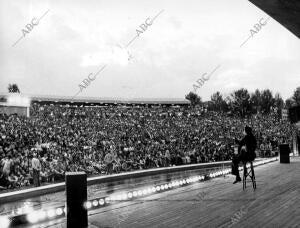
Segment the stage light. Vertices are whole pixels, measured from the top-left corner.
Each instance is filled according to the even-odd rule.
[[[62,208],[57,208],[56,211],[56,215],[59,216],[63,214],[63,212]],[[90,203],[90,202],[89,201],[89,203]]]
[[[18,208],[16,211],[16,214],[19,215],[23,214],[23,209],[22,208]]]
[[[152,189],[150,188],[147,189],[148,193],[148,194],[152,193]]]
[[[143,194],[141,190],[138,191],[138,196],[142,196],[142,194]]]
[[[183,185],[183,182],[180,180],[179,184],[182,185]]]
[[[91,208],[92,207],[92,203],[89,201],[88,200],[85,204],[85,207],[87,210]]]
[[[99,203],[101,206],[105,204],[105,203],[104,199],[100,199],[99,202]]]
[[[0,216],[0,227],[3,228],[1,227],[5,228],[9,227],[10,223],[10,221],[8,217],[4,216]]]
[[[31,223],[36,223],[38,221],[39,217],[38,212],[36,211],[32,211],[34,212],[29,213],[26,218],[27,218],[28,222]]]
[[[143,195],[146,195],[148,193],[147,189],[144,189],[143,191]]]
[[[184,178],[183,180],[183,184],[186,184],[186,180]]]
[[[38,212],[38,220],[44,220],[45,219],[47,215],[45,211],[43,210],[42,210]]]
[[[109,203],[111,201],[110,197],[106,197],[105,200],[106,203]]]
[[[27,205],[25,205],[23,209],[23,213],[26,214],[27,214],[33,211],[33,208]]]
[[[53,209],[51,209],[47,211],[47,214],[48,218],[52,218],[56,216],[55,210]]]
[[[164,185],[162,185],[160,186],[161,190],[164,190]]]
[[[133,196],[131,192],[128,193],[128,197],[130,200]]]
[[[168,184],[169,188],[172,188],[172,183],[170,183]]]
[[[165,189],[168,189],[168,184],[165,184]]]
[[[127,200],[127,194],[123,194],[122,196],[122,200]]]
[[[94,207],[98,206],[98,201],[97,200],[93,200],[92,204],[93,204]]]
[[[156,188],[154,187],[152,187],[152,192],[155,193],[156,192]]]
[[[138,194],[137,191],[134,191],[133,194],[134,197],[137,197]]]
[[[160,191],[160,186],[157,186],[156,189],[156,191]]]

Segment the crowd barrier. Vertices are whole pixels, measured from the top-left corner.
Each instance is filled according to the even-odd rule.
[[[199,174],[193,174],[193,176],[186,176],[179,179],[174,179],[167,182],[158,183],[152,186],[145,186],[130,190],[116,193],[102,197],[88,199],[83,206],[88,211],[123,201],[129,201],[149,195],[167,191],[209,179],[225,175],[231,173],[230,160],[225,162],[219,162],[200,164],[186,165],[173,167],[153,169],[118,174],[107,176],[88,178],[87,185],[94,185],[92,184],[121,180],[128,178],[133,178],[142,177],[166,173],[185,172],[189,170],[199,170]],[[0,227],[3,228],[11,227],[22,224],[34,224],[47,221],[65,217],[67,213],[65,205],[57,207],[37,210],[30,208],[19,209],[20,213],[18,215],[10,216],[0,216]],[[40,187],[35,189],[23,190],[24,194],[28,196],[43,194],[47,188],[51,191],[60,191],[65,189],[65,183],[62,183],[54,185]],[[278,160],[277,156],[276,158],[265,159],[256,161],[253,163],[254,167]],[[23,191],[1,194],[0,198],[8,197],[9,200],[12,200],[12,195],[18,196]],[[207,170],[211,170],[203,174],[203,170]],[[238,168],[242,170],[243,166]]]
[[[150,176],[159,174],[172,173],[176,172],[194,170],[220,167],[225,166],[229,166],[231,163],[231,161],[221,161],[223,162],[203,163],[193,164],[189,165],[185,165],[169,167],[157,168],[141,170],[123,173],[103,176],[91,177],[87,179],[87,185],[94,185],[98,183],[107,183],[126,179],[130,179],[140,177]],[[0,204],[34,197],[46,194],[53,193],[65,190],[65,182],[61,182],[63,183],[52,184],[33,188],[16,191],[0,194]]]

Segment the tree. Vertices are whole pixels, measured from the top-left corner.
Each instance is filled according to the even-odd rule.
[[[8,88],[8,92],[11,93],[20,93],[20,91],[17,85],[18,84],[9,84]]]
[[[281,118],[281,116],[282,112],[281,112],[284,106],[284,102],[282,98],[279,93],[276,93],[274,98],[274,102],[275,110],[274,110],[279,118]]]
[[[252,93],[250,100],[250,102],[252,105],[253,114],[254,112],[255,114],[261,111],[261,93],[257,88],[254,93]]]
[[[300,87],[297,87],[295,91],[294,92],[293,96],[292,97],[293,102],[296,106],[300,105]]]
[[[202,103],[201,98],[202,97],[200,97],[195,93],[191,92],[185,96],[185,100],[186,99],[190,101],[192,106],[194,106],[198,104],[201,104]]]
[[[268,89],[261,91],[261,108],[263,113],[266,114],[270,113],[271,108],[274,104],[274,99],[272,93],[272,92]]]
[[[251,110],[250,95],[248,91],[246,89],[242,88],[232,93],[229,98],[229,106],[233,113],[237,113],[238,114],[243,118],[248,114],[250,114]]]
[[[294,107],[294,102],[292,98],[288,98],[287,100],[286,98],[285,104],[285,108],[288,109],[292,107],[293,105]]]
[[[211,98],[212,105],[211,109],[217,111],[222,111],[226,112],[228,109],[227,104],[223,98],[223,97],[218,90],[217,92],[212,95]]]

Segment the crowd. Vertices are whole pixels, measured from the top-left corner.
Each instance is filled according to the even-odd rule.
[[[251,126],[258,141],[258,148],[264,151],[270,151],[269,155],[283,142],[291,143],[292,127],[289,123],[274,116],[253,115],[250,119],[242,119],[222,113],[213,112],[202,109],[195,109],[183,107],[129,107],[125,106],[83,107],[41,104],[33,103],[31,107],[29,118],[15,115],[0,115],[0,189],[14,188],[30,185],[34,183],[36,187],[42,182],[51,182],[63,180],[65,171],[84,171],[90,175],[108,174],[126,171],[186,164],[230,160],[233,152],[234,138],[242,138],[245,125]]]

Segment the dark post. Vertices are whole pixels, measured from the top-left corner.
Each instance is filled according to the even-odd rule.
[[[280,148],[280,163],[290,163],[290,149],[288,144],[281,144],[279,148]]]
[[[87,210],[85,207],[85,203],[87,200],[87,178],[86,173],[82,172],[67,172],[65,176],[66,184],[66,197],[67,205],[66,203],[67,217],[67,228],[84,228],[88,227],[88,221]]]

